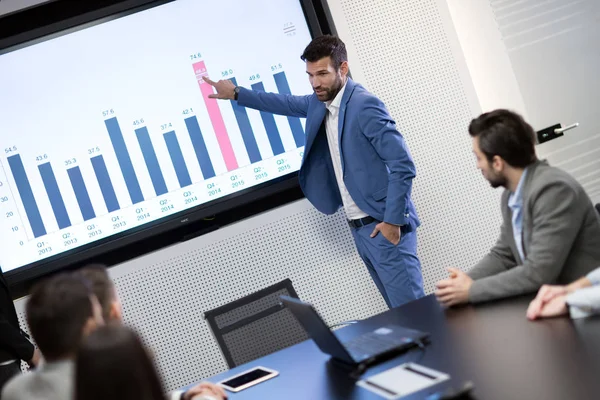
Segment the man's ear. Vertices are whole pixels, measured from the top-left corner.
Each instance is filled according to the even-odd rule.
[[[111,321],[122,321],[122,308],[120,303],[117,299],[111,303],[109,313],[109,317]]]
[[[86,337],[98,327],[98,323],[93,317],[89,317],[91,318],[88,318],[84,326],[83,327],[83,336]]]
[[[492,167],[496,173],[499,173],[503,171],[505,166],[505,162],[500,156],[496,155],[495,155],[492,160]]]
[[[343,61],[340,65],[339,70],[342,76],[343,77],[347,76],[349,71],[349,66],[347,61]]]

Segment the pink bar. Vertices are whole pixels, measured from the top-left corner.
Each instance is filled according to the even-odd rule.
[[[216,99],[207,98],[209,95],[214,93],[212,86],[206,83],[201,77],[208,75],[204,61],[201,61],[193,64],[194,71],[208,111],[219,145],[228,171],[234,170],[238,168],[238,164],[219,108]]]

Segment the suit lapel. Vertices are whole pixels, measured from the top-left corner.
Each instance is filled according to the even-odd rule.
[[[531,224],[531,219],[530,210],[528,206],[529,202],[529,192],[536,170],[538,166],[545,163],[544,161],[539,161],[527,167],[527,175],[525,181],[523,182],[522,205],[522,225],[521,240],[523,252],[525,259],[527,256],[527,250],[529,243],[529,241],[524,240],[530,232]]]
[[[520,256],[517,245],[514,238],[514,230],[513,226],[512,221],[513,214],[511,209],[508,205],[508,201],[510,194],[509,190],[505,190],[502,197],[503,213],[505,213],[503,216],[506,226],[507,236],[508,234],[507,240],[509,240],[509,245],[512,252],[518,265],[522,265],[523,261]]]
[[[342,138],[344,130],[344,126],[345,118],[346,111],[349,100],[356,86],[356,84],[352,79],[348,78],[343,96],[340,104],[340,108],[338,118],[338,140],[340,155],[342,166],[342,171],[344,168],[344,161],[342,145]]]
[[[307,120],[307,137],[305,146],[304,157],[308,154],[311,149],[317,135],[325,119],[327,111],[325,104],[319,101],[319,105],[315,109],[310,111],[310,116]],[[357,85],[357,84],[349,78],[348,79],[342,100],[340,105],[340,109],[338,119],[338,137],[340,148],[340,153],[342,160],[342,169],[343,167],[343,158],[342,154],[341,141],[343,133],[345,116],[347,105],[352,94]]]
[[[304,159],[306,159],[306,156],[309,152],[313,144],[322,124],[325,118],[326,110],[324,103],[319,102],[319,104],[314,111],[311,111],[310,116],[307,120],[307,124],[306,129],[307,135],[305,147],[304,152]]]
[[[343,132],[345,115],[348,103],[349,100],[356,86],[356,84],[349,77],[341,100],[339,113],[338,120],[338,137],[340,144],[342,138]]]

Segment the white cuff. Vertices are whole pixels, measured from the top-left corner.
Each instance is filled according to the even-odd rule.
[[[583,318],[600,313],[600,286],[595,286],[577,290],[566,297],[566,302],[569,306],[569,311],[572,319]]]
[[[171,393],[169,397],[170,400],[180,400],[184,392],[185,391],[178,390],[171,392]]]
[[[587,275],[587,278],[591,281],[593,285],[600,285],[600,267],[592,271]]]

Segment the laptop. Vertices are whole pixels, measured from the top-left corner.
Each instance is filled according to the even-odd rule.
[[[295,298],[283,295],[279,297],[283,303],[292,313],[321,350],[323,352],[330,355],[335,359],[349,365],[372,364],[415,346],[421,347],[430,334],[396,325],[384,325],[372,331],[360,335],[348,341],[342,342],[338,338],[325,323],[312,305]]]

